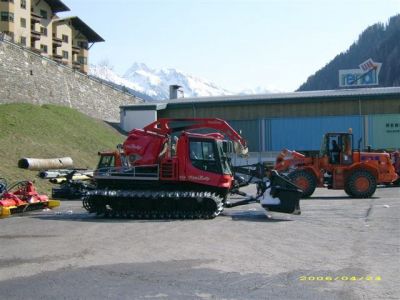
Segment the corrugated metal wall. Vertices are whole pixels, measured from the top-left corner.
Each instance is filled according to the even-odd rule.
[[[237,131],[241,130],[242,134],[240,135],[245,138],[247,141],[249,147],[249,151],[256,152],[263,151],[260,147],[262,139],[262,137],[260,133],[260,128],[261,120],[242,120],[240,121],[228,121],[229,124]]]
[[[372,115],[368,116],[368,133],[369,131],[368,140],[368,144],[374,149],[396,149],[400,148],[400,114],[387,114],[385,115]]]
[[[337,116],[333,117],[321,117],[299,118],[280,118],[267,120],[264,124],[271,127],[264,130],[267,132],[265,142],[266,142],[265,149],[268,151],[278,151],[284,148],[299,150],[320,150],[322,135],[328,132],[348,132],[348,128],[352,128],[354,137],[354,146],[357,147],[357,142],[360,137],[364,138],[363,136],[364,120],[363,116]]]
[[[330,132],[348,132],[349,128],[352,128],[354,139],[354,146],[358,148],[358,141],[361,137],[364,141],[370,137],[364,135],[364,116],[335,116],[333,117],[314,117],[292,118],[279,118],[256,120],[229,121],[229,124],[237,131],[242,130],[242,135],[248,142],[249,150],[253,152],[274,151],[279,151],[285,148],[296,150],[319,150],[323,134]],[[367,123],[365,127],[369,127]]]
[[[270,103],[266,101],[263,103],[252,104],[228,102],[226,104],[220,102],[202,103],[201,101],[194,103],[169,104],[165,110],[158,111],[159,118],[185,118],[190,117],[205,118],[214,117],[221,118],[225,120],[250,120],[282,117],[287,118],[324,116],[353,115],[362,115],[383,114],[399,112],[399,99],[362,99],[362,101],[353,97],[348,99],[338,99],[335,101],[307,101],[303,101],[292,103]]]
[[[362,142],[361,147],[363,148],[369,145],[374,149],[396,149],[400,148],[400,114],[384,114],[386,115],[354,116],[337,116],[315,117],[283,118],[267,118],[259,120],[233,120],[228,123],[237,131],[242,130],[242,135],[248,142],[249,150],[253,152],[279,151],[285,148],[299,150],[319,150],[323,134],[330,132],[348,132],[348,128],[352,128],[354,139],[354,147],[358,149],[358,140],[362,137]]]
[[[362,137],[362,142],[361,147],[363,148],[369,145],[374,149],[394,149],[400,148],[400,114],[387,114],[383,115],[377,115],[361,116],[357,115],[349,116],[302,117],[292,118],[268,118],[253,120],[232,120],[227,122],[237,131],[241,130],[243,137],[247,140],[250,152],[258,152],[279,151],[285,148],[293,150],[305,151],[306,150],[319,150],[323,134],[330,132],[347,132],[351,127],[354,137],[354,147],[358,149],[358,140]]]

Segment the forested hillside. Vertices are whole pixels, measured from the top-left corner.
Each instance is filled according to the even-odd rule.
[[[376,24],[369,27],[361,34],[356,42],[350,46],[348,50],[338,55],[324,67],[308,78],[306,82],[299,87],[298,91],[316,90],[335,89],[339,88],[338,72],[342,69],[357,69],[359,64],[370,58],[377,62],[382,63],[381,70],[379,76],[379,87],[400,86],[400,15],[392,16],[386,25],[381,23]]]

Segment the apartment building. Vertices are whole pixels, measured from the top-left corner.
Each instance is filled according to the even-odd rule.
[[[31,50],[84,73],[88,73],[88,59],[90,44],[104,41],[104,39],[93,30],[78,17],[58,18],[57,13],[71,10],[61,1],[57,0],[0,0],[0,31],[10,36],[14,42],[31,49]]]

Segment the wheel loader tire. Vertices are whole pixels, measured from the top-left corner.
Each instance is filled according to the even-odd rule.
[[[307,198],[311,196],[314,192],[317,185],[317,180],[315,176],[310,172],[305,170],[298,170],[294,171],[288,175],[289,179],[303,191],[301,198]]]
[[[374,175],[367,171],[363,170],[359,170],[354,172],[349,176],[347,181],[345,184],[345,191],[350,197],[355,198],[369,198],[375,193],[377,185],[376,179]]]

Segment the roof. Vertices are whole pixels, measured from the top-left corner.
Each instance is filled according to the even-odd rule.
[[[146,103],[144,104],[140,104],[126,105],[120,106],[120,109],[129,110],[142,111],[147,110],[151,110],[156,111],[165,109],[167,107],[167,103],[156,103],[152,104],[150,103]]]
[[[263,103],[289,103],[305,101],[307,102],[326,101],[330,101],[342,99],[357,98],[364,99],[373,98],[392,97],[392,96],[400,98],[400,87],[387,87],[383,88],[373,88],[351,89],[332,90],[314,91],[301,92],[281,93],[276,93],[253,95],[240,95],[226,96],[208,97],[184,98],[166,101],[169,106],[181,106],[197,104],[198,105],[215,104],[234,105],[246,103],[246,104]]]
[[[56,0],[45,0],[46,2],[51,8],[54,13],[68,11],[70,11],[70,7],[69,9],[62,1]]]
[[[329,90],[313,91],[282,93],[276,93],[253,95],[237,95],[227,96],[205,97],[183,98],[173,100],[165,101],[161,103],[150,104],[134,105],[135,109],[129,107],[131,106],[121,106],[122,109],[137,110],[149,110],[151,106],[159,105],[156,110],[174,107],[197,106],[195,107],[223,104],[223,105],[262,104],[310,102],[333,101],[355,99],[365,100],[370,99],[383,99],[396,98],[400,99],[400,87],[386,87],[382,88],[369,88],[351,89]]]
[[[98,42],[104,42],[105,40],[92,29],[84,22],[78,17],[74,16],[73,17],[69,17],[56,20],[55,22],[58,22],[71,21],[71,25],[82,33],[89,40],[87,41],[91,43]]]

